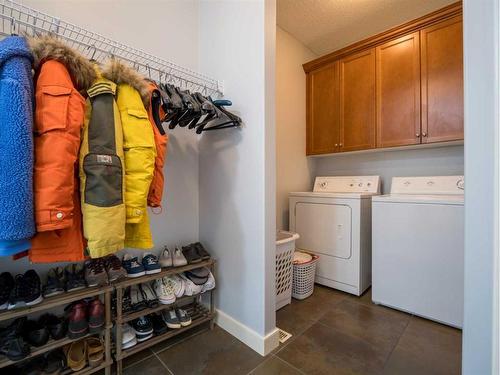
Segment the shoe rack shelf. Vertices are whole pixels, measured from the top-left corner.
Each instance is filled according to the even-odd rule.
[[[114,289],[110,286],[103,287],[93,287],[71,292],[65,293],[51,297],[46,298],[40,303],[33,306],[29,306],[5,311],[0,313],[0,322],[8,320],[51,309],[59,306],[66,305],[79,300],[92,297],[98,296],[109,293]]]
[[[103,287],[94,287],[66,293],[44,299],[41,303],[33,306],[10,310],[0,313],[0,322],[25,316],[57,307],[66,305],[79,300],[103,295],[105,308],[105,322],[103,330],[98,333],[90,333],[80,338],[76,339],[65,338],[60,340],[50,340],[44,345],[37,348],[33,348],[29,355],[22,359],[17,361],[10,360],[6,357],[0,357],[0,368],[23,362],[76,341],[99,334],[104,334],[104,362],[96,367],[88,367],[76,372],[70,370],[62,373],[84,375],[91,374],[100,370],[104,369],[106,375],[111,375],[111,366],[113,362],[111,355],[111,330],[112,326],[111,317],[111,298],[112,286],[105,286]]]
[[[215,322],[214,289],[194,296],[184,296],[177,299],[175,303],[166,305],[161,305],[151,308],[146,308],[136,312],[123,314],[122,309],[122,302],[125,289],[130,286],[150,282],[163,277],[178,274],[201,267],[208,267],[216,279],[215,270],[216,261],[212,259],[180,267],[165,269],[158,273],[129,279],[113,284],[116,290],[116,300],[117,302],[115,319],[116,323],[115,347],[116,374],[122,375],[123,369],[122,361],[125,358],[196,327],[204,323],[210,322],[210,328],[213,329]],[[138,343],[134,346],[128,349],[122,349],[122,324],[145,315],[176,307],[181,306],[185,309],[192,319],[192,323],[188,326],[173,330],[169,330],[163,334],[155,336],[145,341]],[[201,299],[202,295],[208,295],[210,300],[208,308],[201,304]],[[190,300],[194,301],[190,304],[184,304]]]

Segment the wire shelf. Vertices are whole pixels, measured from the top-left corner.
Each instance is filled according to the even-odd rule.
[[[77,50],[86,57],[102,62],[111,57],[120,59],[128,63],[140,73],[153,80],[164,83],[171,83],[182,88],[200,92],[204,94],[219,97],[223,97],[223,85],[220,81],[150,54],[141,50],[126,45],[44,13],[9,0],[0,0],[0,37],[14,34],[35,36],[48,33],[52,33],[65,41],[68,45]]]

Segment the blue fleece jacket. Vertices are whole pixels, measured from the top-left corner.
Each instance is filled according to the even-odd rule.
[[[33,204],[33,169],[34,155],[33,144],[33,82],[31,68],[33,59],[27,43],[23,37],[11,36],[0,41],[0,256],[12,255],[30,248],[30,239],[35,233],[34,209]]]

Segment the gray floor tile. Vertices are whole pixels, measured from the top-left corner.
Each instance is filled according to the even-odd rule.
[[[340,303],[333,309],[327,312],[320,320],[320,322],[343,333],[365,341],[375,346],[380,350],[385,351],[387,357],[395,346],[407,326],[411,316],[406,314],[374,305],[369,305],[362,303],[356,303],[349,299]]]
[[[322,374],[329,375],[379,374],[382,369],[388,354],[386,350],[378,348],[363,340],[348,335],[320,323],[315,324],[282,350],[277,353],[277,356],[304,372],[318,375]]]
[[[269,358],[255,369],[255,370],[251,372],[251,375],[299,375],[303,374],[303,373],[286,362],[274,356],[272,356]]]
[[[400,339],[398,344],[387,362],[384,370],[384,374],[389,375],[398,375],[403,373],[406,375],[459,375],[461,372],[461,331],[423,319],[412,317],[408,326]]]
[[[152,375],[171,374],[156,357],[152,357],[144,361],[140,362],[127,368],[123,370],[123,375],[138,375],[136,374],[145,375]]]
[[[168,367],[176,375],[212,374],[221,375],[227,374],[230,375],[247,374],[265,360],[264,358],[220,328],[217,327],[213,330],[202,333],[191,340],[187,340],[159,353],[158,356]]]

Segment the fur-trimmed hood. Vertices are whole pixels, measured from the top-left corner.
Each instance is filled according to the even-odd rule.
[[[77,51],[68,46],[63,42],[50,34],[37,37],[29,37],[27,38],[34,60],[33,66],[36,71],[45,60],[55,60],[61,62],[68,70],[78,91],[86,91],[93,83],[97,77],[95,69],[92,63]]]
[[[123,84],[128,84],[139,92],[143,103],[146,109],[149,107],[150,93],[148,87],[148,83],[143,76],[130,67],[118,60],[113,58],[105,66],[102,71],[102,76],[118,85]]]

